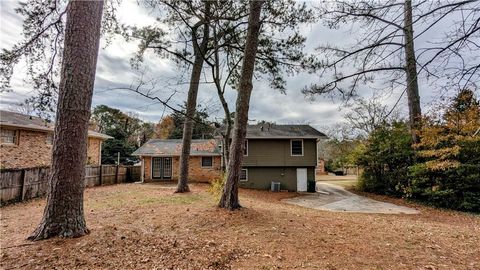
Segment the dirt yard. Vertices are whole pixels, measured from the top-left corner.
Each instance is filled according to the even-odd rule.
[[[216,209],[214,200],[203,185],[193,185],[191,194],[173,194],[173,186],[150,184],[126,184],[86,189],[85,194],[85,212],[91,235],[75,239],[54,239],[32,243],[24,240],[39,222],[45,201],[41,199],[1,208],[1,240],[0,269],[226,269],[442,269],[480,269],[480,217],[451,211],[444,211],[413,205],[422,212],[418,215],[392,215],[325,212],[286,204],[279,200],[296,195],[292,193],[273,193],[241,189],[241,202],[246,208],[233,212]],[[377,195],[376,199],[390,200]]]

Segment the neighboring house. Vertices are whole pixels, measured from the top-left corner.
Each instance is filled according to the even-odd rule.
[[[47,166],[51,164],[54,124],[47,122],[41,118],[13,112],[0,110],[0,130],[1,134],[0,155],[1,168],[25,168],[41,166]],[[101,165],[101,153],[102,141],[111,138],[110,136],[92,131],[89,131],[88,136],[87,164],[92,165]]]
[[[249,125],[247,129],[247,138],[244,151],[245,155],[240,178],[240,187],[259,189],[270,189],[272,181],[281,182],[281,189],[293,191],[307,191],[307,180],[315,180],[315,170],[317,166],[317,141],[327,136],[308,125],[286,125],[264,124],[262,125]],[[149,141],[132,154],[140,157],[142,162],[142,173],[144,181],[161,180],[173,180],[178,179],[179,161],[181,150],[181,140],[153,140]],[[189,181],[210,181],[221,176],[221,145],[215,140],[193,140],[189,165]]]
[[[146,182],[160,180],[178,180],[179,172],[179,164],[181,153],[182,143],[182,139],[171,139],[167,140],[155,139],[151,139],[134,152],[132,155],[137,156],[141,159],[141,172],[142,181]],[[216,141],[212,140],[192,140],[189,164],[189,180],[199,182],[208,182],[221,176],[221,158],[220,149]]]

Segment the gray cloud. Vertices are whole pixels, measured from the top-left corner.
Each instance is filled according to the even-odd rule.
[[[178,74],[184,73],[172,62],[147,53],[141,71],[132,70],[129,60],[134,54],[137,46],[134,42],[127,43],[119,37],[113,40],[108,47],[102,40],[102,48],[99,55],[93,102],[94,106],[104,104],[126,111],[137,113],[142,119],[156,122],[165,113],[171,112],[154,101],[150,100],[130,91],[124,90],[109,90],[113,88],[126,87],[138,80],[142,70],[146,69],[146,76],[157,79],[157,90],[156,95],[164,99],[170,96],[172,92],[176,92],[171,101],[172,105],[177,106],[181,105],[186,98],[187,84],[178,84],[178,81],[188,81],[188,72],[183,80],[178,78]],[[319,97],[312,101],[306,99],[300,91],[304,86],[319,82],[324,78],[309,74],[301,74],[287,78],[288,91],[286,95],[277,92],[269,88],[267,80],[255,81],[250,108],[250,119],[273,121],[280,123],[310,123],[318,127],[334,124],[342,120],[342,116],[347,109],[339,100],[326,97]],[[327,43],[341,45],[348,45],[355,41],[354,35],[345,30],[330,30],[320,23],[302,27],[302,32],[307,38],[306,51],[312,52],[318,45]],[[2,48],[8,48],[21,39],[22,18],[13,11],[19,2],[9,1],[0,1],[1,13],[1,26],[0,33]],[[148,14],[133,1],[124,0],[123,6],[120,10],[120,21],[128,23],[137,23],[141,25],[147,25],[155,20],[154,16]],[[22,81],[22,72],[16,72],[14,82],[14,92],[0,94],[0,106],[6,106],[17,103],[34,94],[31,88]],[[219,119],[224,117],[213,85],[202,84],[199,92],[198,103],[210,110],[212,118]],[[431,102],[434,94],[429,90],[431,86],[425,81],[420,81],[423,103]],[[362,88],[361,95],[368,97],[372,96],[373,88],[384,88],[380,79],[373,84]],[[401,94],[401,88],[396,91],[384,97],[384,104],[393,105]],[[232,110],[234,110],[236,92],[230,89],[225,96]],[[405,96],[400,103],[401,111],[405,111]],[[422,39],[422,43],[432,40],[434,36],[427,36]]]

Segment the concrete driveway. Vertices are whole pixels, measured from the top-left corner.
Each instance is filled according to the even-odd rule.
[[[371,213],[390,214],[419,214],[418,210],[411,208],[397,205],[390,203],[382,202],[357,195],[346,190],[342,187],[334,184],[317,182],[317,193],[307,193],[301,196],[283,200],[287,203],[320,210],[339,212]]]

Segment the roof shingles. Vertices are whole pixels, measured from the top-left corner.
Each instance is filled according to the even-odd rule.
[[[181,156],[182,139],[169,139],[165,140],[157,139],[151,139],[134,152],[132,155],[139,156],[151,156],[155,155],[176,156]],[[190,156],[216,156],[220,155],[220,149],[218,146],[216,141],[212,139],[213,140],[192,140]]]
[[[0,126],[5,126],[23,129],[36,130],[51,132],[53,132],[54,128],[54,124],[38,117],[28,115],[9,111],[0,110]],[[111,136],[93,131],[89,130],[87,134],[91,137],[106,139],[112,138]]]

